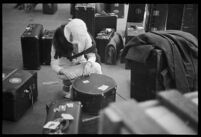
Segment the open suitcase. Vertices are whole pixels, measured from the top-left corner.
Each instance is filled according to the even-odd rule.
[[[46,108],[47,114],[44,126],[43,127],[43,134],[79,134],[80,130],[81,120],[81,106],[82,108],[81,102],[77,101],[71,101],[67,99],[63,99],[61,100],[57,100],[53,101],[49,104],[47,104]],[[58,122],[58,125],[54,125],[57,124]]]
[[[2,72],[3,78],[3,119],[12,121],[16,121],[21,118],[24,114],[34,103],[37,99],[38,94],[37,85],[37,72],[33,71],[29,71],[18,69],[3,68],[3,74]]]

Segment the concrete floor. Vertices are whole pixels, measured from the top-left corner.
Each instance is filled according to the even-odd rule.
[[[24,31],[26,26],[30,23],[37,23],[42,24],[45,29],[54,30],[58,26],[68,21],[68,18],[71,17],[70,12],[70,4],[58,4],[58,8],[57,12],[53,15],[42,14],[42,4],[38,4],[35,9],[35,10],[29,13],[26,13],[22,10],[18,10],[13,8],[15,4],[2,4],[2,18],[3,16],[2,24],[3,36],[2,34],[3,42],[3,62],[2,67],[21,68],[22,66],[22,58],[20,37]],[[51,66],[42,66],[40,70],[38,70],[38,101],[34,104],[33,108],[29,109],[20,120],[16,122],[12,122],[3,120],[2,125],[2,134],[42,134],[42,129],[46,115],[45,105],[51,101],[63,97],[62,92],[62,84],[50,67]],[[110,65],[102,64],[102,69],[104,74],[110,76],[116,81],[117,85],[117,90],[116,101],[122,101],[130,98],[130,71],[125,69],[125,64],[120,64],[118,61],[117,65]],[[122,32],[125,28],[125,22],[126,18],[118,19],[117,24],[117,31]],[[47,82],[50,81],[57,81],[60,83],[52,85],[44,85],[43,82]]]

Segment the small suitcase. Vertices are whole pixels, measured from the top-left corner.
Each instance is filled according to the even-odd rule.
[[[46,108],[47,114],[44,126],[43,127],[43,134],[79,134],[80,130],[81,120],[81,111],[82,107],[81,102],[77,101],[71,101],[67,99],[63,99],[61,100],[56,100],[47,105]],[[47,127],[48,122],[59,122],[59,125],[56,127],[58,128],[51,129],[51,124],[48,126]]]
[[[43,4],[43,13],[46,14],[54,14],[57,10],[57,4],[49,3],[45,4]]]
[[[93,4],[76,4],[75,7],[75,18],[79,18],[83,20],[86,23],[87,27],[88,30],[93,37],[95,37],[94,33],[94,29],[95,15],[95,5]]]
[[[37,83],[37,72],[18,69],[3,68],[3,119],[12,121],[16,121],[21,118],[28,109],[36,102],[38,94]]]
[[[106,28],[110,28],[114,29],[115,32],[117,29],[117,15],[113,14],[97,14],[99,13],[95,14],[95,38],[99,32]]]
[[[114,29],[108,28],[104,28],[103,30],[98,33],[96,39],[95,38],[96,43],[97,51],[98,49],[98,54],[99,54],[101,58],[101,62],[104,63],[105,63],[105,49],[107,45],[111,39],[114,34]]]
[[[165,57],[162,51],[158,49],[153,49],[150,54],[150,55],[146,64],[141,63],[133,61],[129,61],[129,59],[127,63],[128,66],[131,70],[131,91],[130,93],[132,98],[136,99],[138,101],[143,101],[151,99],[154,99],[157,92],[157,91],[162,90],[164,90],[164,88],[160,83],[159,81],[163,81],[162,80],[159,74],[165,67],[166,63],[164,57]]]
[[[42,54],[40,54],[41,64],[46,65],[50,65],[51,57],[51,51],[52,41],[54,34],[54,30],[44,30],[43,37],[42,35],[41,42],[41,46],[40,51],[41,49],[40,53]]]
[[[105,107],[110,103],[115,101],[116,97],[116,90],[117,86],[115,81],[112,78],[105,75],[93,73],[89,76],[85,76],[77,78],[72,84],[72,96],[73,100],[77,101],[81,101],[81,102],[83,106],[82,111],[88,114],[98,114],[100,109],[104,108]]]
[[[43,33],[43,25],[39,24],[29,24],[24,32],[21,36],[21,46],[22,50],[23,64],[24,69],[31,70],[39,70],[40,68],[40,53],[41,37]]]
[[[181,30],[187,32],[191,33],[192,34],[198,38],[198,5],[196,4],[184,4],[183,17],[182,16]]]

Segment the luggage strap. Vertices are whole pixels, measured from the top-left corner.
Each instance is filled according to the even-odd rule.
[[[15,70],[11,71],[11,73],[10,73],[6,76],[2,79],[4,80],[8,78],[8,77],[18,70],[19,69],[13,69]]]
[[[93,44],[91,47],[79,53],[69,57],[68,56],[69,60],[71,60],[80,56],[84,54],[84,55],[89,53],[95,51],[96,48]]]

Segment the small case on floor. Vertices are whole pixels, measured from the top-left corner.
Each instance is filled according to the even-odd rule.
[[[2,80],[3,86],[3,119],[12,121],[16,121],[21,118],[24,114],[34,103],[37,99],[38,94],[37,85],[37,72],[18,69],[3,68],[3,82]]]
[[[60,100],[56,100],[47,105],[46,108],[47,114],[45,122],[43,128],[43,134],[78,134],[80,129],[80,124],[81,120],[80,115],[81,117],[81,102],[77,101],[71,101],[67,99],[64,99]]]

